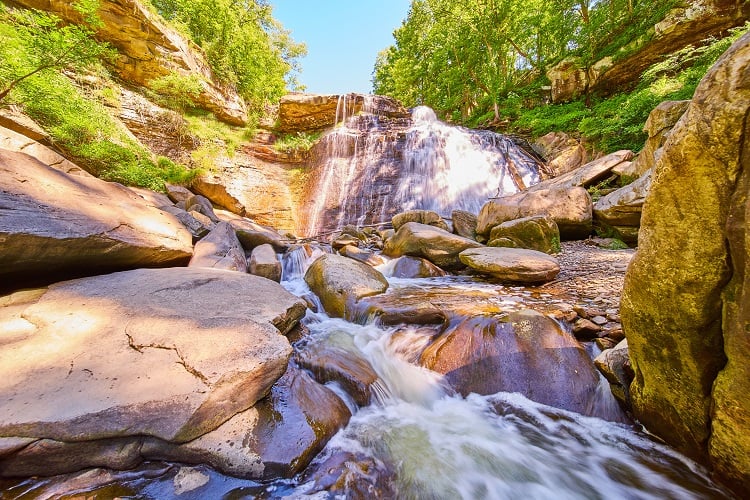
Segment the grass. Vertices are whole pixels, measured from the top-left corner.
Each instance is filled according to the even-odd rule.
[[[276,151],[288,153],[299,152],[305,152],[310,150],[322,135],[320,132],[314,133],[296,132],[298,133],[285,135],[277,139],[273,146]]]

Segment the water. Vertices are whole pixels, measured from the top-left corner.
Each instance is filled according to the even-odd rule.
[[[372,323],[356,324],[327,316],[324,312],[308,312],[304,321],[310,332],[301,342],[333,345],[367,361],[377,374],[371,404],[359,409],[340,387],[335,387],[354,412],[349,424],[334,437],[301,477],[264,483],[225,476],[207,467],[147,462],[136,470],[123,472],[94,470],[66,477],[33,479],[8,487],[2,498],[55,498],[76,493],[108,498],[121,497],[151,499],[255,498],[272,499],[292,498],[329,499],[327,489],[334,488],[335,498],[371,498],[428,499],[683,499],[726,498],[731,495],[711,483],[704,469],[629,425],[605,421],[535,403],[516,393],[459,396],[446,384],[442,376],[415,364],[423,347],[430,342],[437,330],[421,327],[384,328]],[[299,246],[285,256],[283,285],[301,297],[311,293],[301,277],[312,261],[323,252],[319,248]],[[457,286],[463,294],[475,290],[491,292],[489,284],[456,277],[424,280],[392,280],[395,288],[407,289],[414,294]],[[520,287],[512,288],[504,305],[511,308],[526,300],[540,304],[548,298],[529,294]],[[341,473],[346,480],[326,482],[325,478]]]
[[[536,162],[507,137],[488,131],[479,131],[448,125],[438,120],[432,110],[423,106],[413,109],[411,119],[383,116],[381,105],[375,96],[341,96],[337,108],[335,128],[323,137],[314,151],[308,182],[304,190],[308,199],[302,201],[298,231],[308,237],[339,229],[347,224],[364,225],[389,221],[396,213],[411,209],[429,209],[448,217],[456,209],[477,213],[490,197],[511,194],[540,181]],[[355,108],[354,100],[362,101]]]

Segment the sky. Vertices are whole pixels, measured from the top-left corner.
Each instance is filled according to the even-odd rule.
[[[378,52],[394,43],[393,32],[407,15],[410,0],[270,0],[270,4],[274,6],[273,15],[285,28],[292,31],[294,41],[307,43],[308,55],[301,60],[302,70],[297,79],[306,87],[305,91],[311,93],[336,94],[352,92],[372,93],[372,70]]]

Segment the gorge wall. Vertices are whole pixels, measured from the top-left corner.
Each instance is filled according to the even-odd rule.
[[[750,150],[748,117],[750,110],[750,35],[745,35],[722,57],[701,82],[688,109],[673,130],[656,165],[651,189],[643,210],[638,251],[626,275],[621,311],[636,377],[630,389],[636,417],[653,432],[688,455],[711,463],[718,475],[739,491],[750,492],[750,414],[746,400],[750,389],[750,305],[747,264],[750,253],[750,238],[747,231]]]

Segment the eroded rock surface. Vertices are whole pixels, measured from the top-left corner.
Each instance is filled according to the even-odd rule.
[[[541,283],[553,280],[560,271],[560,265],[556,259],[542,252],[531,250],[515,248],[493,247],[467,249],[459,255],[462,262],[472,269],[480,273],[489,275],[500,280],[518,283]]]
[[[476,241],[453,234],[440,228],[415,222],[408,222],[399,228],[395,235],[386,241],[384,249],[385,254],[394,257],[406,255],[425,258],[441,268],[452,269],[464,267],[458,257],[459,253],[469,248],[481,247],[482,245]]]
[[[174,268],[130,271],[60,283],[47,288],[4,297],[0,311],[1,338],[0,357],[0,433],[5,442],[31,439],[23,448],[3,445],[0,460],[2,475],[54,474],[91,466],[130,467],[141,458],[138,450],[145,435],[169,443],[185,443],[217,428],[234,415],[249,408],[268,393],[272,384],[285,372],[291,348],[284,335],[304,315],[304,302],[270,281],[248,275],[210,269]]]

